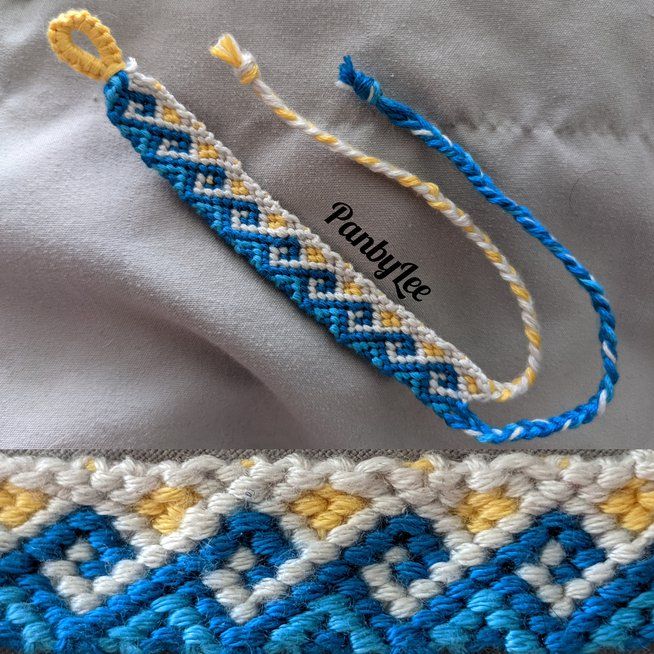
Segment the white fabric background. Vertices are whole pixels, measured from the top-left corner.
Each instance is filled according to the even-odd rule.
[[[653,323],[654,161],[652,140],[654,4],[645,0],[526,3],[521,0],[441,0],[429,2],[269,1],[115,1],[86,3],[112,30],[125,54],[137,58],[142,71],[157,77],[240,157],[251,176],[360,269],[370,274],[372,266],[323,221],[335,201],[346,201],[367,231],[388,241],[399,259],[415,261],[433,292],[421,303],[406,301],[409,308],[498,378],[508,378],[521,368],[525,353],[513,298],[476,250],[411,194],[323,149],[280,123],[206,51],[222,31],[231,31],[258,59],[265,79],[298,111],[372,152],[437,182],[487,230],[520,270],[535,298],[544,329],[545,366],[529,395],[504,406],[479,406],[482,415],[497,422],[558,412],[590,396],[599,376],[595,320],[585,296],[559,265],[501,213],[480,201],[448,163],[333,84],[341,54],[350,53],[361,68],[377,76],[387,92],[431,117],[471,152],[508,193],[529,206],[605,285],[619,321],[621,382],[609,413],[591,426],[525,446],[549,448],[602,448],[652,446]],[[0,447],[233,448],[426,448],[479,447],[471,438],[449,429],[402,386],[339,346],[210,232],[155,173],[147,169],[105,116],[101,87],[56,61],[45,41],[46,22],[70,2],[1,2],[0,31],[0,335]]]

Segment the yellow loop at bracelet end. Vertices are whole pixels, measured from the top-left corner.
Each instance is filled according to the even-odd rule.
[[[48,39],[51,47],[58,58],[75,70],[97,81],[102,80],[106,81],[117,72],[124,69],[126,65],[122,57],[122,53],[110,31],[101,21],[86,10],[70,10],[61,14],[50,22],[48,30]],[[85,50],[73,42],[72,35],[74,31],[78,31],[87,37],[95,47],[99,57]]]

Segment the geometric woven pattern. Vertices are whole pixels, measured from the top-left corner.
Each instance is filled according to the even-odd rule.
[[[243,171],[240,163],[224,145],[220,142],[158,82],[141,74],[132,66],[130,70],[119,72],[108,80],[105,91],[109,118],[130,141],[145,163],[169,181],[184,202],[190,205],[224,241],[249,261],[259,273],[272,282],[303,310],[328,329],[338,342],[352,349],[385,374],[393,376],[411,389],[418,398],[440,414],[455,403],[492,399],[498,392],[494,385],[467,356],[439,337],[405,308],[392,302],[372,281],[362,276],[267,194]]]
[[[534,218],[529,209],[508,198],[482,170],[470,155],[409,107],[384,97],[377,81],[355,71],[348,56],[341,67],[341,82],[352,87],[359,96],[380,109],[394,122],[443,152],[491,204],[497,204],[562,263],[588,294],[599,319],[600,354],[604,371],[597,392],[584,403],[549,418],[524,419],[498,427],[487,424],[470,409],[471,400],[503,401],[527,390],[536,375],[540,353],[540,334],[530,295],[516,271],[493,244],[488,235],[474,225],[467,214],[442,195],[438,186],[349,146],[290,110],[261,79],[252,55],[241,50],[231,35],[224,34],[210,52],[231,65],[243,83],[250,84],[279,117],[337,152],[416,191],[433,208],[443,213],[481,248],[517,297],[529,349],[528,364],[523,373],[510,382],[493,381],[464,354],[430,329],[402,306],[396,304],[283,208],[243,171],[240,161],[158,82],[139,73],[133,59],[127,65],[108,28],[86,10],[69,10],[49,22],[48,39],[56,56],[76,71],[95,80],[103,80],[108,116],[149,166],[166,178],[182,200],[207,222],[210,228],[313,319],[325,326],[338,342],[352,349],[380,371],[401,381],[452,428],[459,429],[483,442],[500,443],[508,440],[537,438],[585,425],[603,412],[618,382],[615,319],[603,290],[588,270]],[[178,516],[193,499],[186,489],[169,487],[163,494],[179,494],[183,501],[159,514],[159,499],[146,500],[155,522],[165,531],[175,531]],[[85,35],[95,48],[95,54],[79,46],[72,37],[75,32]],[[39,499],[22,496],[19,500],[33,507]],[[372,240],[361,248],[372,260]],[[13,502],[11,490],[2,493],[2,502]],[[404,286],[420,284],[419,278],[409,278]],[[381,250],[382,262],[394,259]],[[512,502],[502,501],[506,510]],[[376,257],[380,242],[374,248]]]
[[[654,645],[654,516],[650,506],[654,477],[654,451],[637,451],[610,458],[585,459],[579,456],[509,454],[488,458],[470,454],[459,461],[426,454],[416,463],[377,456],[354,464],[345,457],[312,461],[295,455],[272,462],[262,457],[227,462],[208,455],[156,464],[85,457],[74,459],[0,456],[0,483],[29,493],[38,490],[43,504],[19,525],[0,527],[0,644],[18,652],[87,653],[297,653],[522,652],[567,654],[571,652],[632,651]],[[153,501],[163,505],[156,515],[174,515],[163,531],[153,524]]]

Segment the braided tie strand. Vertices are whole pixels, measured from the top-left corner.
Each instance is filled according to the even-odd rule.
[[[477,245],[507,283],[519,306],[528,348],[528,359],[526,368],[519,376],[509,382],[491,381],[491,399],[495,401],[505,401],[525,392],[534,381],[540,364],[541,335],[532,297],[519,274],[492,241],[489,235],[474,224],[469,215],[444,196],[438,186],[432,182],[426,182],[409,172],[361,151],[334,135],[318,127],[292,109],[261,79],[260,70],[252,54],[242,49],[231,34],[224,34],[211,49],[212,54],[231,66],[234,74],[242,84],[250,85],[258,97],[279,117],[290,126],[303,132],[331,150],[360,164],[376,173],[381,174],[412,190],[432,208],[440,212],[453,224],[463,230],[465,236]]]
[[[558,259],[588,294],[599,319],[600,354],[604,371],[597,392],[585,402],[562,414],[545,419],[522,420],[498,429],[488,426],[476,416],[461,402],[454,411],[444,413],[443,417],[450,426],[463,429],[484,441],[499,442],[515,438],[530,438],[546,436],[558,431],[575,428],[591,421],[604,411],[614,394],[614,387],[619,378],[617,367],[617,342],[614,316],[603,289],[588,270],[534,217],[529,209],[506,196],[488,175],[484,173],[469,153],[442,133],[435,125],[406,105],[384,95],[380,84],[373,78],[355,69],[350,57],[346,56],[340,67],[339,84],[352,89],[358,97],[376,108],[396,126],[406,129],[424,141],[426,145],[444,154],[468,179],[477,192],[512,216],[519,225]]]

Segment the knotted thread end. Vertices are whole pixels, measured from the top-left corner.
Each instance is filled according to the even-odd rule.
[[[214,46],[210,47],[210,53],[214,56],[231,66],[235,75],[239,79],[242,84],[249,84],[258,79],[260,75],[258,66],[252,54],[241,49],[234,37],[231,34],[227,33],[221,36]]]
[[[373,78],[360,71],[356,70],[350,56],[346,55],[339,67],[339,76],[338,85],[350,87],[360,99],[372,105],[376,105],[382,95],[381,85]]]

